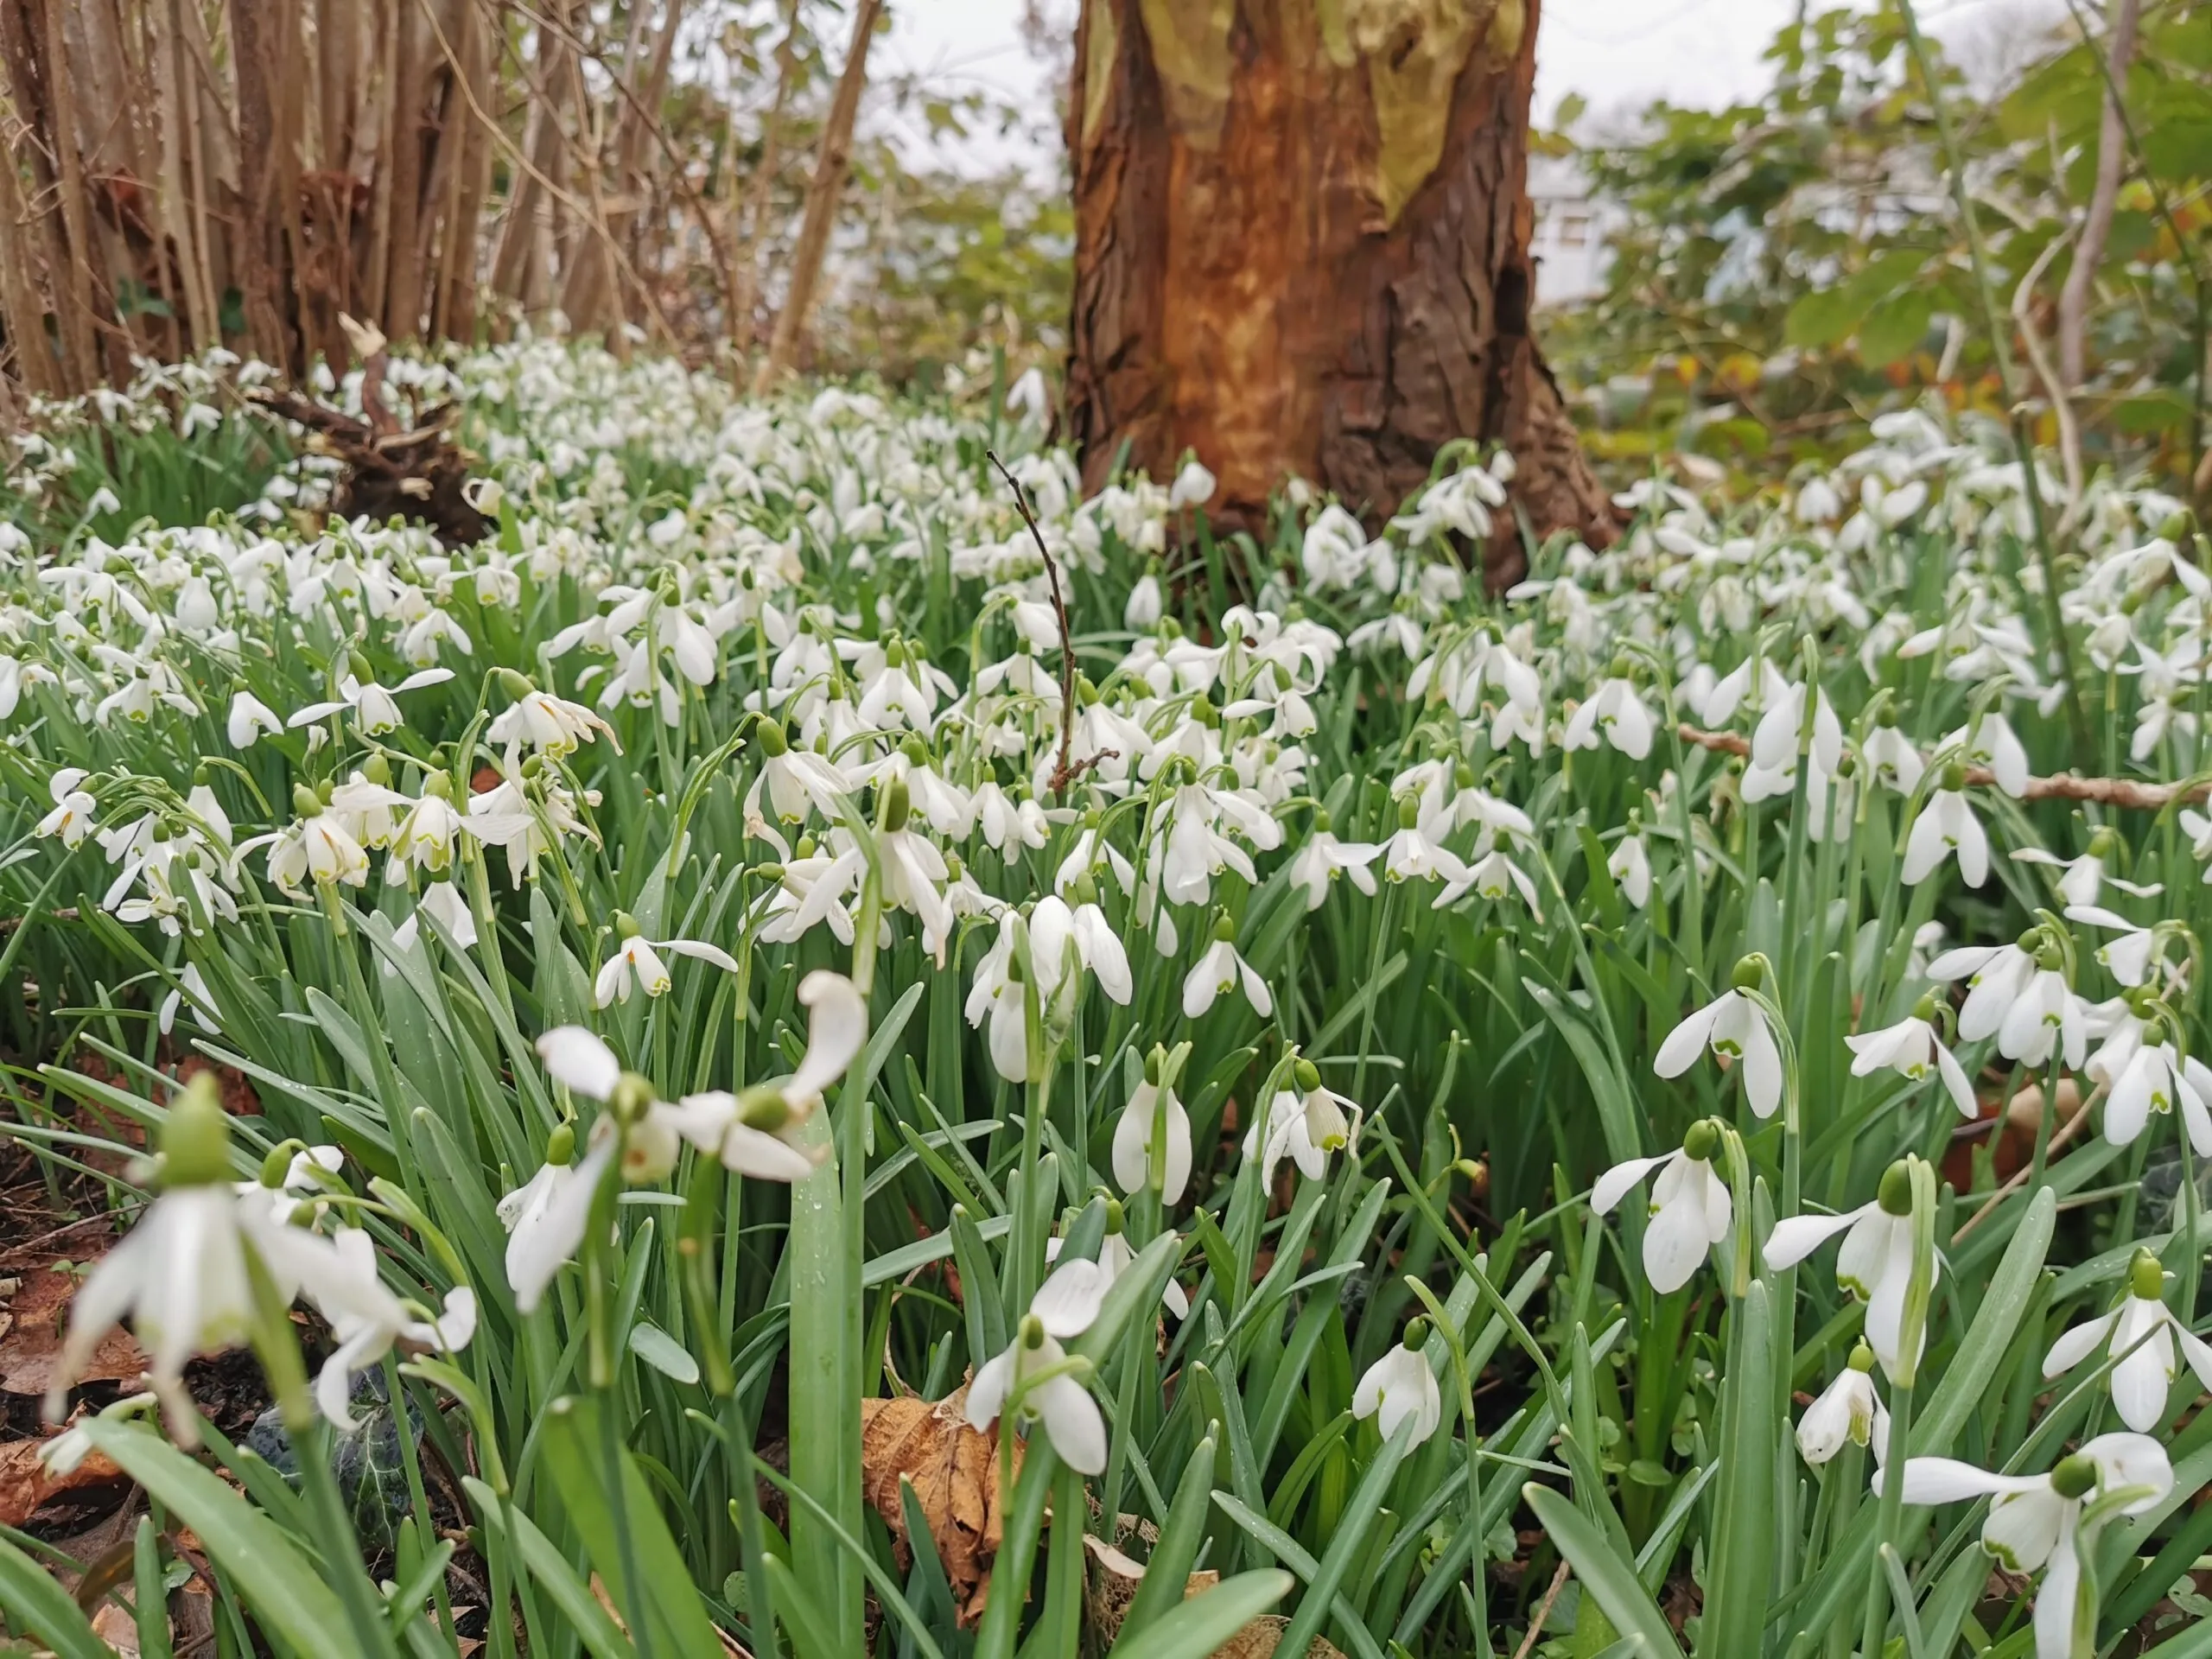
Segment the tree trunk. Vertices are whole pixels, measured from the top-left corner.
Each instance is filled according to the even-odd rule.
[[[768,353],[757,371],[753,385],[753,396],[760,396],[793,366],[803,339],[846,176],[860,99],[865,86],[868,56],[882,0],[858,0],[850,49],[840,76],[822,135],[814,172],[804,200],[800,232],[792,256],[788,294],[778,315]]]
[[[1518,461],[1513,496],[1539,537],[1562,527],[1601,545],[1615,531],[1608,498],[1581,456],[1563,401],[1528,331],[1532,283],[1526,167],[1538,0],[1083,0],[1068,118],[1078,225],[1068,408],[1089,486],[1098,486],[1126,443],[1130,463],[1164,479],[1189,448],[1218,475],[1217,512],[1251,524],[1287,475],[1306,477],[1369,514],[1387,514],[1425,480],[1439,447],[1459,435],[1504,442]],[[1522,556],[1517,527],[1507,520],[1484,561],[1493,582],[1515,580]]]

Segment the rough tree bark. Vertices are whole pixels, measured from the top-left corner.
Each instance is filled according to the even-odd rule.
[[[1094,487],[1127,443],[1131,463],[1163,477],[1189,447],[1219,476],[1219,511],[1250,521],[1287,474],[1310,479],[1371,513],[1387,513],[1425,479],[1438,448],[1459,435],[1504,441],[1517,458],[1515,499],[1539,536],[1563,527],[1600,544],[1615,532],[1608,497],[1583,460],[1561,397],[1528,331],[1533,279],[1526,168],[1538,0],[1083,0],[1068,122],[1078,223],[1068,416]],[[1508,524],[1484,557],[1493,582],[1516,579],[1520,540]]]

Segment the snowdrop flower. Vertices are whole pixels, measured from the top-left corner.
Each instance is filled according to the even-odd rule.
[[[1168,500],[1171,510],[1205,505],[1212,499],[1217,487],[1217,481],[1214,474],[1193,457],[1185,461],[1171,486]]]
[[[1899,795],[1910,795],[1917,786],[1925,772],[1925,763],[1917,749],[1894,722],[1894,712],[1886,708],[1860,747],[1860,757],[1872,780]]]
[[[1632,818],[1627,832],[1617,842],[1607,860],[1607,872],[1619,891],[1635,909],[1643,910],[1649,905],[1652,886],[1652,875],[1647,848],[1637,824]]]
[[[1911,1181],[1908,1162],[1900,1159],[1885,1172],[1876,1199],[1854,1210],[1834,1216],[1803,1215],[1777,1221],[1762,1251],[1768,1269],[1779,1272],[1795,1266],[1830,1237],[1845,1234],[1836,1267],[1838,1285],[1866,1305],[1865,1338],[1885,1370],[1893,1376],[1902,1363],[1902,1330],[1914,1255]],[[1931,1268],[1931,1287],[1942,1267],[1938,1255]]]
[[[2107,874],[2107,860],[2119,845],[2118,837],[2107,827],[2100,826],[2092,835],[2088,852],[2069,861],[2037,848],[2021,849],[2012,854],[2016,861],[2059,868],[2063,873],[2055,885],[2067,906],[2093,907],[2097,905],[2103,886],[2108,884],[2136,897],[2156,897],[2163,892],[2163,884],[2139,885]]]
[[[526,1184],[500,1198],[496,1213],[510,1236],[505,1256],[505,1273],[519,1313],[526,1317],[534,1311],[561,1267],[574,1258],[583,1240],[591,1208],[601,1179],[616,1155],[617,1140],[612,1130],[596,1135],[582,1165],[574,1164],[575,1130],[566,1123],[557,1126],[549,1139],[546,1160]]]
[[[2167,1414],[2170,1389],[2177,1370],[2176,1344],[2204,1389],[2212,1391],[2212,1348],[2196,1336],[2164,1302],[2164,1274],[2155,1255],[2139,1246],[2130,1263],[2126,1292],[2119,1308],[2076,1325],[2060,1336],[2043,1362],[2043,1376],[2049,1380],[2069,1371],[2101,1349],[2117,1362],[2107,1378],[2117,1413],[2130,1429],[2145,1434],[2157,1430]]]
[[[1096,903],[1083,899],[1071,907],[1058,894],[1048,893],[1035,902],[1028,923],[1031,960],[1036,973],[1039,998],[1049,1002],[1071,966],[1091,974],[1106,996],[1126,1007],[1133,994],[1133,980],[1126,953],[1120,938]]]
[[[444,772],[432,772],[424,780],[422,795],[399,819],[388,839],[390,855],[385,880],[404,880],[409,868],[440,874],[451,867],[456,839],[464,827],[464,817],[452,803],[452,781]]]
[[[1377,843],[1341,842],[1332,832],[1326,810],[1317,809],[1308,840],[1290,861],[1288,881],[1304,894],[1307,911],[1318,909],[1325,901],[1332,882],[1347,875],[1355,887],[1366,895],[1373,896],[1377,889],[1371,866],[1382,849]]]
[[[606,1130],[594,1125],[594,1154],[598,1135],[619,1129],[620,1157],[624,1179],[633,1182],[661,1179],[673,1168],[680,1150],[680,1110],[658,1098],[652,1084],[639,1074],[623,1070],[613,1050],[600,1038],[580,1026],[565,1026],[543,1033],[536,1046],[550,1075],[575,1095],[598,1101],[607,1108]]]
[[[1217,998],[1241,982],[1243,993],[1252,1011],[1262,1020],[1271,1017],[1273,1004],[1268,985],[1237,951],[1235,944],[1235,924],[1224,914],[1216,921],[1213,940],[1185,979],[1182,1004],[1186,1019],[1198,1020],[1211,1008]]]
[[[2063,970],[2064,958],[2056,944],[2046,944],[2035,957],[2035,969],[2005,1012],[1997,1032],[1999,1052],[2027,1066],[2041,1068],[2056,1049],[2069,1070],[2080,1071],[2085,1058],[2088,1029],[2082,1001],[2072,991]]]
[[[1398,829],[1383,845],[1382,854],[1385,878],[1395,883],[1412,880],[1440,880],[1448,884],[1466,884],[1468,868],[1458,856],[1433,840],[1421,824],[1421,804],[1418,797],[1409,794],[1400,797]]]
[[[1408,1421],[1414,1426],[1408,1449],[1422,1444],[1435,1433],[1442,1419],[1440,1386],[1424,1351],[1428,1338],[1428,1321],[1419,1316],[1408,1322],[1402,1342],[1368,1368],[1355,1389],[1351,1409],[1356,1419],[1376,1418],[1378,1430],[1386,1442],[1392,1440]]]
[[[1005,407],[1008,412],[1017,412],[1024,420],[1042,428],[1049,419],[1051,410],[1051,395],[1040,370],[1033,365],[1016,378],[1006,394]]]
[[[1877,1393],[1872,1374],[1876,1357],[1864,1342],[1855,1344],[1846,1367],[1806,1410],[1797,1425],[1796,1440],[1806,1464],[1819,1468],[1832,1460],[1847,1442],[1872,1448],[1878,1464],[1884,1455],[1889,1436],[1889,1416]]]
[[[1654,1072],[1667,1079],[1681,1075],[1707,1049],[1741,1065],[1745,1096],[1757,1117],[1771,1117],[1780,1103],[1784,1074],[1780,1052],[1763,1011],[1743,993],[1759,986],[1766,976],[1764,959],[1748,956],[1736,965],[1732,988],[1683,1020],[1667,1037],[1654,1059]]]
[[[1726,1184],[1710,1161],[1721,1147],[1721,1127],[1712,1119],[1694,1122],[1678,1152],[1630,1160],[1609,1169],[1593,1186],[1591,1201],[1594,1214],[1609,1214],[1636,1184],[1656,1169],[1643,1248],[1643,1264],[1654,1291],[1669,1294],[1687,1284],[1712,1247],[1725,1240],[1732,1217],[1732,1201]]]
[[[672,976],[657,952],[664,951],[707,961],[731,973],[739,971],[739,963],[719,947],[703,942],[675,938],[656,942],[646,940],[637,930],[636,923],[626,914],[618,913],[616,923],[619,940],[615,952],[601,969],[594,982],[594,1006],[601,1009],[630,1000],[632,974],[648,998],[662,996],[672,987]]]
[[[1111,1161],[1116,1179],[1127,1195],[1156,1187],[1166,1206],[1180,1202],[1188,1184],[1193,1156],[1190,1119],[1166,1073],[1171,1062],[1164,1051],[1156,1046],[1146,1061],[1145,1079],[1133,1090],[1118,1119],[1112,1145]]]
[[[972,1428],[985,1430],[1011,1405],[1015,1411],[1017,1430],[1041,1421],[1052,1447],[1071,1469],[1094,1476],[1105,1469],[1108,1446],[1103,1414],[1084,1383],[1070,1370],[1046,1377],[1068,1358],[1060,1340],[1081,1334],[1096,1318],[1109,1281],[1096,1262],[1077,1262],[1058,1268],[1039,1289],[1009,1347],[986,1363],[969,1385],[966,1419]]]
[[[1244,1157],[1260,1160],[1262,1188],[1271,1188],[1276,1166],[1287,1155],[1308,1180],[1323,1179],[1329,1154],[1340,1150],[1356,1151],[1362,1110],[1355,1103],[1323,1085],[1317,1066],[1301,1057],[1294,1063],[1292,1075],[1295,1090],[1281,1090],[1274,1095],[1263,1121],[1255,1119],[1241,1143]]]
[[[1964,767],[1955,762],[1945,770],[1942,786],[1934,791],[1915,819],[1908,836],[1901,874],[1905,885],[1917,885],[1937,869],[1948,856],[1955,852],[1961,875],[1969,887],[1980,887],[1987,878],[1989,856],[1987,838],[1964,792]]]
[[[1923,996],[1907,1018],[1872,1033],[1848,1034],[1844,1039],[1854,1055],[1851,1074],[1863,1077],[1885,1068],[1916,1082],[1926,1077],[1932,1063],[1957,1109],[1969,1120],[1978,1116],[1978,1105],[1968,1077],[1933,1028],[1935,1005],[1932,996]]]
[[[431,667],[409,676],[390,689],[349,673],[340,682],[338,699],[312,704],[294,713],[285,723],[296,728],[351,709],[354,713],[357,726],[364,734],[373,736],[389,733],[404,722],[395,697],[399,694],[453,679],[452,670]]]
[[[809,1147],[800,1142],[799,1131],[820,1104],[825,1090],[846,1072],[868,1032],[867,1004],[849,979],[831,970],[817,969],[805,976],[797,998],[810,1013],[808,1047],[797,1071],[787,1077],[737,1092],[716,1091],[685,1096],[672,1111],[677,1132],[733,1171],[760,1179],[790,1182],[805,1179],[828,1156],[828,1147]]]
[[[92,832],[98,804],[93,797],[79,787],[89,774],[86,768],[65,767],[54,773],[49,784],[49,796],[54,805],[35,825],[34,834],[41,837],[59,837],[65,848],[74,849]]]
[[[1985,712],[1973,728],[1963,727],[1945,736],[1937,748],[1961,747],[1967,763],[1986,766],[1999,788],[2016,799],[2023,797],[2031,775],[2026,751],[2003,714],[1993,709]]]
[[[479,937],[474,912],[451,880],[437,880],[428,885],[421,894],[415,909],[393,931],[394,943],[404,949],[412,948],[421,938],[421,918],[427,912],[462,950],[474,949]],[[399,969],[389,962],[380,962],[380,969],[387,975],[396,975]]]
[[[274,735],[284,729],[284,722],[274,710],[242,687],[235,692],[226,719],[226,736],[231,748],[243,750],[251,747],[262,734]]]
[[[473,1290],[463,1285],[448,1293],[436,1319],[423,1319],[381,1283],[373,1242],[364,1230],[345,1226],[312,1255],[316,1266],[302,1287],[331,1325],[337,1344],[319,1373],[314,1389],[318,1408],[339,1432],[351,1433],[359,1427],[350,1412],[351,1374],[377,1363],[397,1344],[412,1351],[435,1350],[450,1354],[466,1346],[474,1334],[477,1313]]]
[[[2200,1157],[2212,1156],[2212,1071],[2193,1057],[2183,1059],[2165,1038],[2163,1020],[2148,1021],[2112,1079],[2104,1110],[2104,1134],[2112,1145],[2129,1145],[2143,1133],[2152,1113],[2171,1114],[2177,1104],[2190,1145]]]
[[[1970,988],[1959,1012],[1958,1036],[1961,1042],[1976,1042],[1997,1034],[2011,1009],[2037,973],[2042,930],[2031,930],[2017,943],[1991,947],[1961,947],[1938,954],[1927,964],[1927,977],[1941,983],[1967,978]]]
[[[1607,743],[1629,758],[1642,760],[1650,753],[1655,721],[1632,681],[1618,672],[1603,681],[1596,691],[1577,708],[1568,721],[1561,741],[1563,747],[1570,751],[1597,748],[1600,728]]]
[[[2078,1531],[2084,1506],[2093,1498],[2124,1491],[2130,1495],[2118,1508],[2119,1515],[2141,1515],[2158,1506],[2171,1490],[2174,1476],[2167,1452],[2158,1442],[2137,1433],[2112,1433],[2090,1439],[2044,1476],[2006,1476],[1948,1458],[1911,1458],[1902,1471],[1904,1503],[1927,1506],[1991,1497],[1993,1500],[1980,1534],[1984,1549],[2016,1574],[2045,1569],[2033,1614],[2037,1659],[2073,1659],[2077,1605],[2082,1587],[2082,1553],[2094,1543]],[[1887,1472],[1878,1471],[1873,1484],[1878,1495]]]
[[[178,984],[166,995],[156,1014],[160,1032],[164,1037],[171,1033],[177,1016],[189,1003],[191,1018],[205,1028],[216,1033],[220,1031],[219,1014],[209,989],[195,963],[187,962],[179,975]]]
[[[1808,689],[1805,682],[1786,683],[1779,696],[1771,696],[1753,734],[1751,759],[1756,766],[1770,771],[1780,769],[1798,750]],[[1832,778],[1838,774],[1843,753],[1843,733],[1831,702],[1815,687],[1808,693],[1814,699],[1811,753],[1821,771]]]
[[[1123,1271],[1135,1261],[1136,1252],[1125,1233],[1125,1216],[1122,1205],[1109,1199],[1106,1205],[1106,1223],[1096,1260],[1104,1287],[1109,1289]],[[1178,1320],[1188,1318],[1189,1307],[1187,1295],[1171,1276],[1162,1289],[1162,1304]],[[1046,1241],[1046,1257],[1048,1263],[1057,1262],[1065,1240],[1056,1236]]]
[[[492,743],[499,747],[525,746],[533,753],[557,759],[574,753],[582,744],[594,742],[603,734],[618,753],[621,751],[607,722],[587,706],[539,690],[512,670],[500,671],[503,683],[514,681],[506,687],[515,700],[490,722],[486,734]]]
[[[249,1339],[257,1308],[247,1261],[246,1213],[232,1187],[229,1119],[222,1108],[213,1073],[202,1071],[174,1099],[159,1131],[158,1194],[135,1228],[95,1266],[72,1298],[68,1329],[53,1370],[44,1409],[49,1421],[61,1419],[69,1389],[108,1330],[127,1315],[149,1360],[149,1384],[162,1404],[172,1437],[186,1447],[197,1445],[196,1419],[181,1381],[182,1367],[196,1354],[240,1346]]]
[[[1164,610],[1164,595],[1159,574],[1149,568],[1132,588],[1124,605],[1123,619],[1125,626],[1134,633],[1148,633],[1157,626]]]
[[[2087,902],[2069,905],[2063,912],[2068,919],[2118,932],[2121,936],[2097,948],[2094,958],[2107,968],[2120,985],[2131,988],[2143,985],[2155,967],[2159,936],[2156,929],[2145,927],[2102,907]]]

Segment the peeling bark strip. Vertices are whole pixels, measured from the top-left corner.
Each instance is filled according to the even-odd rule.
[[[1425,480],[1436,449],[1462,435],[1505,441],[1520,463],[1515,496],[1539,536],[1563,526],[1600,545],[1614,534],[1609,500],[1582,458],[1561,398],[1527,330],[1532,285],[1526,164],[1538,0],[1084,0],[1068,120],[1078,224],[1068,410],[1090,486],[1099,485],[1125,442],[1131,463],[1164,477],[1188,446],[1217,474],[1229,510],[1252,518],[1288,474],[1308,477],[1375,513],[1387,513]]]

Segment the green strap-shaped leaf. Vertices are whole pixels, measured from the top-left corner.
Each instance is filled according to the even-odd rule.
[[[1650,1655],[1679,1656],[1681,1651],[1668,1624],[1637,1576],[1632,1563],[1622,1558],[1600,1530],[1569,1499],[1552,1489],[1532,1483],[1523,1487],[1523,1497],[1554,1544],[1615,1630],[1643,1641]]]
[[[79,1425],[92,1443],[195,1533],[259,1624],[302,1653],[322,1659],[357,1659],[362,1652],[352,1625],[321,1566],[311,1562],[277,1525],[213,1473],[143,1427],[93,1417]],[[359,1571],[348,1562],[337,1569]]]
[[[1111,1651],[1117,1655],[1141,1655],[1143,1659],[1205,1659],[1281,1599],[1293,1586],[1292,1575],[1279,1569],[1261,1569],[1237,1575],[1176,1606],[1143,1632],[1141,1642],[1128,1640],[1127,1630]]]
[[[522,1564],[534,1583],[545,1591],[592,1659],[634,1659],[634,1649],[558,1548],[525,1514],[504,1503],[486,1484],[471,1476],[462,1482],[481,1519],[494,1531],[509,1535]]]
[[[5,1539],[0,1539],[0,1611],[4,1611],[8,1627],[18,1634],[35,1638],[60,1659],[113,1659],[112,1650],[95,1635],[87,1618],[67,1592],[29,1555]]]

